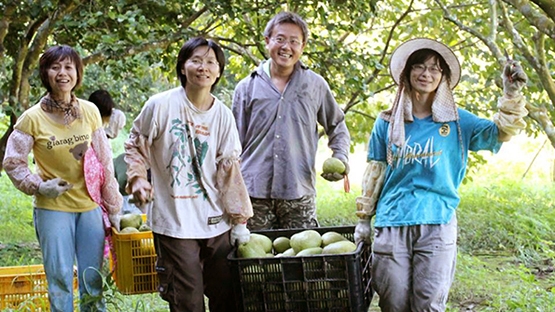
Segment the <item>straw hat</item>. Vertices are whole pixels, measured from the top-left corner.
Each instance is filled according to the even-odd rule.
[[[410,55],[416,51],[423,49],[430,49],[439,53],[445,60],[451,70],[450,87],[452,89],[457,85],[460,79],[460,75],[461,71],[459,62],[456,56],[449,47],[435,40],[424,38],[414,38],[403,43],[394,50],[390,60],[390,71],[393,78],[396,83],[399,84],[400,76]]]

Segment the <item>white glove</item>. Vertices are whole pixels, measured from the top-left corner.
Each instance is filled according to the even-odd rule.
[[[73,185],[65,181],[60,178],[55,178],[45,181],[41,182],[38,189],[38,193],[46,197],[51,198],[55,198],[61,195],[68,190],[72,188]]]
[[[233,226],[232,231],[231,229],[230,240],[232,245],[237,246],[244,243],[248,243],[250,240],[250,232],[247,228],[247,225],[245,224],[240,223]]]
[[[526,85],[527,80],[527,76],[520,64],[520,63],[514,60],[508,60],[504,68],[502,77],[503,83],[504,94],[510,98],[517,96],[524,85]]]
[[[121,214],[119,213],[115,213],[117,214],[111,214],[108,216],[112,227],[113,227],[118,231],[116,232],[120,232],[120,226]]]
[[[360,242],[364,242],[367,244],[371,244],[372,242],[372,237],[370,219],[360,219],[355,227],[354,236],[355,243],[357,246]]]

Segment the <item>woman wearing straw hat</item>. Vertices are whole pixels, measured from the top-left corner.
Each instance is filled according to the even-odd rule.
[[[372,285],[378,294],[382,311],[444,311],[455,270],[457,230],[456,209],[459,203],[458,188],[465,174],[469,151],[488,150],[497,152],[502,144],[526,126],[522,118],[528,114],[520,90],[526,82],[527,76],[517,62],[508,60],[503,73],[504,92],[498,103],[499,110],[494,116],[493,121],[481,118],[457,106],[453,98],[452,90],[459,82],[461,69],[457,58],[450,48],[434,40],[419,38],[404,42],[395,50],[390,60],[390,70],[393,78],[399,87],[391,109],[382,112],[376,121],[370,139],[368,153],[368,166],[364,175],[362,196],[357,198],[357,215],[360,219],[355,229],[355,241],[372,243],[370,218],[375,214],[372,271]]]

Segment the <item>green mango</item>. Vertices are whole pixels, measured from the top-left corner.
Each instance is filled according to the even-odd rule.
[[[356,249],[356,245],[352,242],[347,240],[345,241],[340,241],[332,243],[329,245],[323,248],[322,254],[337,254],[350,253],[355,251]]]
[[[340,241],[348,241],[348,239],[342,235],[334,231],[329,231],[323,234],[322,235],[322,247],[324,247],[331,244],[332,243]]]
[[[266,252],[256,243],[254,243],[251,241],[247,243],[240,244],[237,249],[238,257],[243,258],[262,258],[266,257]]]

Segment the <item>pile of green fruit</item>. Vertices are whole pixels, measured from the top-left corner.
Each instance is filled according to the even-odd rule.
[[[237,256],[241,258],[281,257],[284,256],[291,257],[298,256],[296,257],[324,254],[337,254],[350,253],[356,251],[356,245],[351,241],[342,235],[334,231],[329,231],[321,234],[315,230],[308,229],[294,234],[290,237],[281,236],[276,238],[272,241],[269,237],[256,233],[251,233],[249,242],[239,245],[237,249]]]
[[[132,213],[128,213],[121,216],[120,223],[120,234],[125,234],[143,232],[151,231],[150,227],[144,222],[141,214]]]

